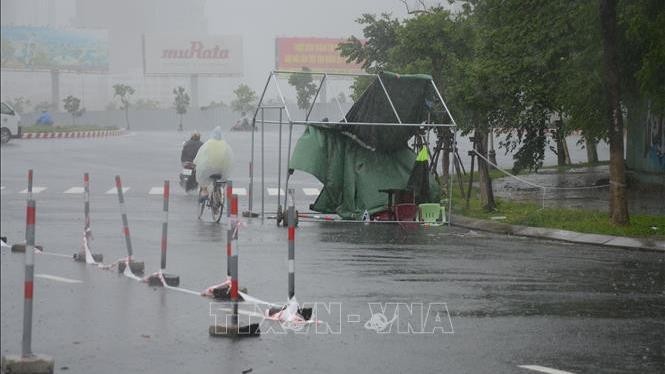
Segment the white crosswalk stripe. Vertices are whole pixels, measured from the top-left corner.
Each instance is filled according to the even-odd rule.
[[[113,187],[105,192],[105,194],[117,194],[117,190],[116,187]],[[125,194],[129,189],[130,191],[130,187],[122,187],[123,194]]]
[[[307,196],[317,196],[320,194],[321,188],[311,187],[303,187],[301,189],[303,194]],[[278,192],[280,196],[286,196],[283,188],[268,187],[266,189],[269,196],[278,196]],[[75,186],[67,189],[62,192],[64,194],[82,194],[85,192],[83,186]],[[245,187],[233,187],[233,193],[239,196],[248,196],[248,189]],[[148,191],[148,195],[163,195],[163,187],[151,187]],[[49,187],[39,186],[33,186],[33,194],[38,194],[45,191]],[[117,190],[115,186],[103,192],[106,194],[113,195],[117,194]],[[132,187],[123,187],[123,193],[126,194]],[[7,191],[7,186],[0,186],[3,193]],[[27,189],[24,189],[18,192],[21,194],[27,194]]]
[[[233,187],[233,191],[232,193],[237,195],[240,196],[245,196],[247,195],[247,191],[245,188],[239,187]]]
[[[318,188],[302,188],[303,191],[305,195],[310,196],[318,196],[320,192]]]
[[[84,193],[84,187],[71,187],[63,192],[63,193],[68,194],[80,194]]]
[[[280,196],[284,196],[284,190],[280,188],[267,188],[267,189],[269,196],[277,196],[278,194],[278,189],[279,191]]]
[[[33,194],[38,194],[46,190],[48,188],[46,187],[41,187],[33,186],[32,191]],[[19,192],[22,194],[27,194],[29,190],[25,189]]]

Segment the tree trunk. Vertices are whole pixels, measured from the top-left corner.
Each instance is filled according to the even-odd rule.
[[[482,157],[478,157],[478,168],[481,204],[484,210],[488,211],[492,211],[496,210],[496,205],[493,193],[491,177],[490,178],[488,164]],[[488,134],[486,130],[480,130],[476,129],[475,136],[478,140],[475,145],[476,151],[484,157],[487,158],[488,154],[486,148]]]
[[[599,6],[603,44],[603,58],[606,93],[608,104],[609,120],[610,170],[610,199],[609,203],[610,213],[610,221],[617,225],[629,225],[629,217],[626,194],[624,155],[623,122],[620,100],[620,92],[619,75],[617,60],[616,29],[616,0],[600,0]]]
[[[494,128],[490,128],[488,133],[489,147],[488,158],[493,165],[490,165],[488,169],[493,170],[495,169],[495,165],[498,165],[496,159],[496,152],[494,146],[494,141],[495,133],[493,129]]]
[[[557,121],[556,126],[555,134],[556,140],[557,166],[565,166],[566,164],[565,138],[564,134],[563,125],[563,121]]]
[[[128,107],[126,107],[125,110],[125,117],[127,128],[128,131],[130,128],[129,120],[128,115]]]
[[[441,164],[442,170],[441,174],[442,184],[442,190],[444,190],[447,197],[450,198],[449,193],[450,164],[450,158],[452,154],[453,149],[452,142],[452,135],[450,129],[446,128],[442,129],[444,138],[443,145],[443,149],[441,152]]]
[[[585,138],[585,145],[587,156],[587,160],[590,165],[594,165],[594,164],[598,163],[597,145],[596,141],[590,138]]]

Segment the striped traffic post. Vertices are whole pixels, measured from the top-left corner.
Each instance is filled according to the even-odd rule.
[[[34,354],[31,349],[32,325],[33,297],[34,286],[33,282],[34,270],[35,229],[36,213],[36,206],[34,200],[28,199],[27,203],[26,218],[26,239],[25,262],[24,306],[22,346],[21,355],[12,355],[10,354],[2,356],[2,373],[53,373],[54,369],[54,360],[49,356],[38,354]]]
[[[32,194],[33,186],[33,169],[29,169],[28,174],[28,180],[27,199],[28,201],[33,199],[33,192]]]
[[[163,205],[164,219],[162,225],[161,250],[161,261],[160,268],[163,272],[166,267],[167,236],[168,228],[168,221],[169,199],[169,181],[165,179],[163,190]]]
[[[28,357],[32,355],[31,348],[32,322],[33,302],[33,295],[34,287],[33,283],[34,269],[34,256],[35,234],[36,205],[34,200],[29,199],[27,203],[26,220],[26,239],[25,262],[24,304],[23,334],[22,345],[22,357]],[[31,183],[32,170],[30,170],[30,181]]]
[[[288,189],[289,200],[288,215],[287,217],[288,221],[288,292],[288,298],[289,300],[293,298],[295,294],[295,212],[294,189]]]
[[[232,214],[231,209],[232,211],[232,203],[233,192],[232,194],[233,185],[232,181],[228,180],[226,184],[226,188],[225,193],[226,193],[227,211],[227,221],[228,225],[226,238],[227,238],[226,246],[227,258],[227,278],[231,276],[231,268],[230,261],[232,249],[231,248],[232,244],[233,226],[231,218]]]
[[[144,265],[142,262],[133,262],[132,260],[133,252],[125,204],[123,192],[121,179],[119,175],[115,175],[115,181],[121,213],[122,223],[123,227],[122,230],[125,241],[128,256],[124,264],[125,266],[129,266],[132,272],[142,273]],[[120,262],[118,268],[120,272],[124,272],[125,269],[122,262]]]
[[[32,194],[33,186],[33,169],[29,169],[28,172],[28,180],[27,197],[26,202],[29,203],[32,199],[33,201],[33,192]],[[25,243],[15,244],[11,246],[11,251],[20,253],[21,252],[26,252],[27,254],[27,242]],[[27,236],[27,231],[26,234]],[[33,245],[34,247],[34,242]]]
[[[91,258],[87,258],[87,254],[90,250],[89,247],[89,243],[92,237],[90,214],[90,202],[89,173],[85,172],[83,177],[84,193],[83,195],[84,199],[84,229],[83,248],[73,256],[75,261],[94,264],[95,263],[101,263],[103,260],[103,254],[94,254],[90,253]]]
[[[238,196],[232,193],[230,201],[230,224],[231,228],[229,232],[231,239],[231,254],[229,260],[230,267],[231,285],[230,296],[232,303],[232,308],[231,323],[227,325],[225,324],[214,324],[209,327],[209,335],[221,337],[243,337],[260,336],[260,330],[258,323],[241,326],[239,325],[238,308],[238,302],[240,301],[239,292],[238,269],[238,233],[240,225],[237,218],[238,210]]]
[[[84,221],[85,219],[84,226],[84,231],[87,238],[90,231],[90,217],[89,212],[90,214],[89,195],[89,175],[86,171],[84,174]]]
[[[165,179],[163,187],[163,216],[161,240],[161,247],[160,245],[161,252],[160,271],[153,274],[145,278],[145,280],[149,286],[166,286],[175,287],[179,286],[180,279],[178,275],[168,274],[164,272],[166,268],[167,247],[168,227],[168,216],[170,192],[170,182]]]
[[[230,258],[231,278],[231,299],[233,303],[232,326],[238,326],[238,248],[237,244],[238,236],[238,229],[239,227],[237,219],[237,202],[238,198],[236,194],[232,194],[231,205],[232,215],[231,230],[231,254]]]

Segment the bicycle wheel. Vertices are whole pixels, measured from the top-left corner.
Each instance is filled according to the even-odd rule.
[[[210,207],[213,221],[218,223],[221,219],[223,208],[223,196],[221,192],[221,188],[217,185],[216,185],[211,196],[211,202]]]

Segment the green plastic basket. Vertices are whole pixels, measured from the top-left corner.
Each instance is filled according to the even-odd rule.
[[[426,223],[435,223],[441,219],[442,213],[442,208],[439,204],[433,203],[425,203],[419,205],[420,220]]]

